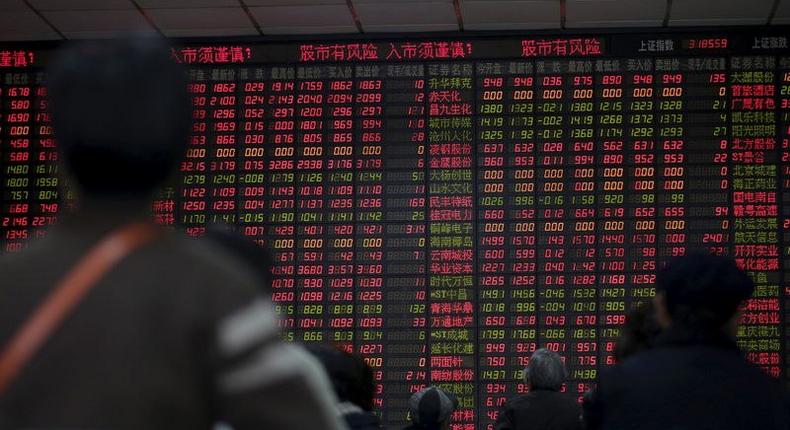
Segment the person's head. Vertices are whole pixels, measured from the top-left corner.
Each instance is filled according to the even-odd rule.
[[[186,146],[190,124],[190,109],[185,72],[170,56],[170,48],[161,40],[154,37],[96,42],[81,42],[66,47],[59,53],[48,71],[48,94],[55,135],[64,166],[73,179],[83,197],[90,199],[145,199],[168,178]]]
[[[453,413],[458,408],[458,400],[455,395],[435,386],[430,386],[412,395],[409,401],[409,416],[414,426],[422,429],[431,430],[439,430],[448,429]]]
[[[655,302],[657,318],[663,327],[676,326],[708,330],[724,330],[733,334],[736,328],[739,305],[751,296],[755,288],[753,280],[743,271],[737,267],[735,261],[727,257],[701,253],[696,253],[672,259],[657,273],[656,284],[657,293]]]
[[[568,372],[562,359],[558,354],[547,349],[542,348],[535,351],[531,356],[524,372],[524,380],[531,390],[540,390],[559,391],[568,376]]]
[[[329,376],[338,399],[342,402],[350,402],[367,411],[372,411],[374,407],[375,385],[373,371],[361,356],[349,353],[335,346],[323,344],[309,344],[305,347],[321,362]]]
[[[655,340],[661,332],[662,328],[657,319],[653,302],[648,301],[634,308],[627,314],[625,322],[623,326],[622,334],[615,348],[614,355],[617,361],[621,361],[626,358],[644,350],[651,348]]]

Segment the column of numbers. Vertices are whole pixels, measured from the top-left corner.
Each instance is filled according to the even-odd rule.
[[[59,195],[61,189],[68,191],[61,185],[61,178],[57,175],[58,169],[58,155],[54,146],[54,140],[50,114],[47,110],[47,88],[42,85],[43,73],[39,72],[34,75],[33,122],[33,133],[31,142],[34,150],[31,154],[33,163],[31,167],[33,204],[31,208],[30,224],[31,230],[29,236],[34,238],[43,236],[48,228],[56,223],[58,210],[60,206]]]
[[[656,68],[656,88],[659,107],[659,124],[657,136],[661,144],[661,159],[658,164],[658,193],[656,197],[656,206],[663,217],[659,222],[659,255],[663,257],[684,255],[686,251],[685,239],[686,211],[685,177],[676,175],[677,169],[685,159],[685,151],[688,145],[683,120],[683,113],[687,101],[682,98],[686,90],[686,77],[679,65],[669,64],[666,69]]]
[[[426,278],[427,220],[425,155],[426,151],[425,88],[425,66],[420,64],[386,66],[381,72],[384,78],[384,138],[381,158],[361,157],[358,161],[361,167],[357,173],[358,183],[384,182],[385,212],[385,250],[387,257],[386,272],[382,294],[388,313],[384,326],[384,334],[387,347],[387,363],[383,378],[383,398],[387,399],[388,411],[382,418],[386,425],[399,425],[407,419],[409,396],[425,387],[428,377],[427,355],[428,335],[428,309],[429,301]]]
[[[508,228],[505,244],[509,263],[501,277],[504,282],[510,328],[505,338],[506,342],[508,397],[527,392],[523,371],[531,354],[539,347],[538,328],[537,267],[538,260],[536,199],[539,192],[537,188],[536,115],[536,87],[534,71],[535,64],[531,62],[509,62],[508,67],[508,94],[506,107],[506,120],[509,125],[507,140],[507,195],[505,213]]]
[[[505,104],[506,78],[502,76],[501,66],[495,63],[477,63],[477,115],[476,119],[478,162],[477,180],[478,226],[478,319],[480,326],[497,329],[508,327],[505,291],[505,278],[507,259],[505,210],[507,195],[505,190],[506,130]],[[486,380],[482,378],[478,388],[479,402],[484,409],[479,411],[481,418],[495,419],[497,411],[506,398],[506,380]],[[504,371],[507,377],[506,340],[483,339],[480,345],[479,362],[482,377],[489,371]]]
[[[377,387],[376,402],[378,406],[384,405],[382,396],[384,372],[386,368],[385,357],[388,353],[384,337],[384,326],[389,309],[384,309],[384,296],[385,264],[388,260],[385,245],[385,183],[382,175],[365,177],[369,181],[355,181],[357,201],[356,220],[356,258],[358,275],[355,280],[359,285],[356,291],[356,317],[359,322],[355,334],[357,352],[364,352],[368,363],[374,370]],[[357,138],[355,145],[357,168],[362,169],[373,167],[379,170],[383,165],[383,156],[385,136],[384,96],[385,90],[384,80],[380,78],[378,71],[366,66],[357,66],[355,73],[355,93],[358,119],[355,128]]]
[[[280,317],[280,326],[286,331],[285,335],[286,339],[294,340],[297,319],[296,306],[296,201],[297,189],[296,185],[295,158],[296,149],[295,136],[296,121],[295,72],[293,68],[276,68],[269,69],[269,91],[266,96],[266,107],[264,113],[264,140],[266,147],[264,154],[266,169],[262,172],[251,172],[243,174],[243,184],[252,186],[258,192],[264,184],[266,214],[264,216],[268,227],[267,238],[274,262],[272,290],[275,308]],[[257,214],[245,215],[241,219],[242,223],[257,223]]]
[[[568,146],[566,186],[572,191],[568,201],[567,226],[570,234],[567,238],[567,256],[566,269],[568,273],[570,302],[567,321],[571,329],[571,343],[567,358],[572,374],[573,381],[568,387],[568,391],[579,397],[591,387],[594,378],[597,361],[597,335],[596,282],[597,254],[595,233],[597,226],[595,164],[597,158],[595,150],[595,138],[594,91],[595,87],[590,62],[580,62],[577,73],[567,75],[572,99],[568,107]]]
[[[571,332],[567,323],[567,314],[570,297],[568,286],[570,281],[566,275],[565,263],[568,227],[564,219],[571,193],[566,187],[565,178],[568,173],[566,159],[569,155],[565,142],[566,102],[570,101],[571,84],[562,73],[565,63],[546,61],[537,63],[535,94],[535,112],[536,182],[535,203],[538,239],[537,249],[538,339],[541,345],[567,358],[570,348]]]
[[[30,76],[22,73],[7,73],[5,77],[5,87],[0,87],[3,92],[3,112],[5,124],[2,137],[4,145],[3,152],[3,160],[5,167],[3,206],[5,214],[1,219],[6,251],[20,251],[24,243],[29,237],[31,194],[31,172],[34,123],[33,105],[34,91],[30,82]]]
[[[657,185],[657,169],[658,157],[657,129],[660,119],[657,113],[656,88],[652,60],[628,60],[629,67],[626,81],[624,107],[627,113],[626,146],[628,153],[626,163],[629,176],[633,178],[628,185],[626,209],[629,222],[627,239],[629,256],[628,263],[629,308],[651,299],[654,294],[655,271],[657,267],[658,242],[658,219],[660,215],[655,205]],[[611,360],[604,363],[611,364]]]
[[[237,195],[237,222],[243,235],[254,241],[268,247],[272,246],[267,239],[266,216],[266,199],[267,193],[266,172],[266,154],[271,148],[266,145],[266,115],[270,107],[265,105],[267,85],[267,70],[260,68],[241,70],[239,101],[240,107],[238,112],[239,120],[238,126],[239,132],[238,145],[239,149],[237,173],[238,186]]]
[[[327,81],[321,78],[326,69],[319,67],[298,67],[297,72],[295,147],[296,197],[296,220],[297,328],[300,340],[307,342],[325,341],[330,335],[330,319],[353,310],[329,302],[328,269],[325,259],[331,240],[328,236],[328,227],[325,223],[327,202],[325,182],[333,172],[323,170],[325,143],[324,122],[325,100]]]
[[[180,208],[177,212],[181,214],[179,221],[188,234],[195,236],[201,233],[206,222],[206,211],[208,197],[207,182],[207,153],[209,146],[208,126],[210,115],[209,102],[212,92],[212,85],[203,70],[191,70],[191,81],[187,88],[191,96],[193,121],[185,156],[180,166],[182,180],[180,185],[181,197]]]
[[[626,215],[625,204],[627,147],[625,130],[626,116],[626,80],[618,64],[600,64],[596,65],[602,68],[596,76],[597,140],[599,147],[599,161],[598,175],[600,184],[597,209],[599,213],[598,238],[599,265],[598,270],[598,295],[600,308],[598,312],[599,342],[600,357],[604,363],[609,359],[614,344],[621,333],[621,327],[625,320],[627,297],[627,278],[626,271],[628,258],[626,248]]]
[[[367,272],[371,269],[357,263],[354,217],[355,211],[355,201],[360,198],[355,195],[353,167],[354,159],[354,135],[355,123],[359,120],[353,116],[355,104],[353,70],[349,67],[329,67],[329,78],[326,82],[326,100],[324,116],[324,125],[327,130],[325,147],[325,171],[329,174],[325,179],[324,190],[326,201],[325,215],[326,241],[325,263],[327,267],[327,276],[330,311],[329,327],[331,331],[332,341],[349,351],[353,351],[356,342],[354,326],[369,324],[369,320],[364,322],[355,303],[354,295],[357,277]]]

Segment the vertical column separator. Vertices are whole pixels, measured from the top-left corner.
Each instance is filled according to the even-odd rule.
[[[475,342],[473,355],[475,380],[477,384],[475,408],[476,413],[475,422],[476,428],[480,427],[481,416],[479,404],[480,396],[480,367],[479,363],[480,355],[480,313],[479,306],[481,301],[479,296],[481,292],[479,280],[479,253],[477,248],[480,244],[479,239],[479,224],[478,209],[479,205],[478,180],[478,124],[477,117],[478,113],[477,106],[477,61],[472,61],[472,89],[471,87],[473,113],[471,117],[472,124],[471,161],[472,180],[473,184],[472,195],[472,224],[474,241],[472,250],[473,254],[472,262],[473,266],[473,319],[475,323]]]
[[[425,266],[424,283],[426,306],[425,366],[426,378],[426,384],[430,386],[431,378],[430,368],[431,310],[431,301],[430,280],[431,276],[430,265],[430,173],[429,165],[430,161],[430,134],[429,130],[430,122],[430,113],[428,97],[430,92],[429,63],[424,63],[423,66],[423,111],[422,115],[424,120],[423,129],[423,160],[425,209],[424,224],[425,230],[424,234],[425,238],[424,248],[425,256]]]

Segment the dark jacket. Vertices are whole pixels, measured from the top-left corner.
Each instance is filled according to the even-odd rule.
[[[633,356],[622,363],[604,372],[598,387],[598,397],[590,409],[591,420],[603,429],[678,430],[698,430],[789,429],[788,412],[784,394],[778,383],[742,357],[734,341],[721,333],[708,333],[670,329],[658,338],[655,348]]]
[[[510,399],[503,405],[494,428],[498,430],[576,430],[581,429],[580,408],[575,399],[563,393],[544,390],[535,390],[528,393]]]
[[[363,412],[357,412],[344,415],[345,420],[349,430],[381,430],[381,425],[377,416],[371,412],[361,411]]]
[[[258,295],[252,272],[228,255],[206,243],[170,233],[126,257],[101,280],[30,361],[0,401],[0,429],[33,428],[149,429],[190,430],[210,429],[215,421],[226,421],[236,430],[267,428],[338,428],[339,423],[330,403],[333,397],[327,379],[314,360],[301,350],[280,342],[271,303]],[[57,282],[104,234],[134,218],[117,211],[101,210],[61,220],[61,224],[21,253],[0,257],[0,345],[4,345]]]

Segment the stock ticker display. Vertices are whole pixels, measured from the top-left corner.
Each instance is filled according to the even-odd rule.
[[[653,296],[656,269],[664,259],[699,248],[733,256],[758,284],[755,295],[745,306],[737,341],[748,358],[779,379],[787,374],[785,313],[790,275],[790,54],[786,33],[742,30],[735,32],[457,37],[189,44],[173,49],[173,58],[188,67],[195,122],[178,184],[160,191],[152,206],[156,220],[200,236],[211,223],[233,223],[241,233],[270,247],[276,262],[273,296],[288,340],[335,342],[364,355],[375,371],[383,420],[389,426],[405,423],[408,396],[427,384],[437,384],[457,394],[461,404],[453,420],[455,429],[489,429],[505,399],[528,390],[520,378],[529,354],[543,346],[564,356],[571,375],[565,389],[579,397],[595,383],[598,372],[609,363],[628,310]],[[0,46],[0,136],[3,249],[16,252],[51,225],[69,199],[58,180],[55,146],[46,106],[45,68],[51,46]]]

